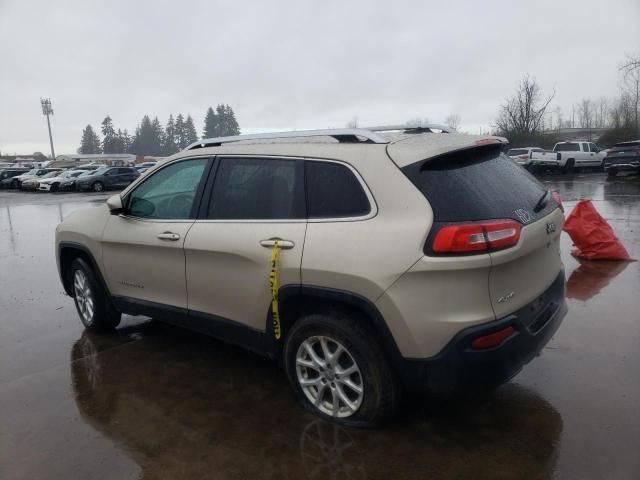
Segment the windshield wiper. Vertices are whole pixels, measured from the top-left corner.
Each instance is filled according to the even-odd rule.
[[[544,194],[543,194],[537,202],[533,209],[533,212],[536,213],[543,209],[546,205],[546,200],[549,194],[549,190],[545,190]]]

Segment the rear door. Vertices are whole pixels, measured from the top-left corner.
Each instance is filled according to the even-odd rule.
[[[208,187],[200,214],[187,236],[185,246],[189,315],[195,318],[232,320],[260,331],[265,329],[271,296],[269,277],[271,270],[271,257],[275,241],[279,242],[278,281],[280,286],[300,283],[300,268],[306,228],[306,217],[304,191],[303,161],[298,159],[265,157],[230,156],[217,158],[214,178]]]
[[[503,317],[535,299],[549,286],[558,275],[562,267],[559,244],[559,239],[564,217],[551,195],[546,192],[546,188],[531,175],[517,166],[497,148],[486,147],[472,149],[442,156],[442,161],[426,161],[421,168],[406,166],[403,170],[428,199],[434,213],[434,226],[430,239],[438,229],[449,225],[473,223],[505,219],[517,221],[520,225],[520,237],[515,245],[502,250],[490,252],[491,264],[488,281],[488,290],[496,317]]]

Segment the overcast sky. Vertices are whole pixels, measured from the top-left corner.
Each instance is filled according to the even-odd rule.
[[[444,1],[317,1],[245,2],[184,1],[0,0],[0,152],[8,154],[40,151],[49,154],[46,124],[38,98],[51,97],[55,113],[52,124],[56,154],[76,152],[83,127],[91,123],[96,129],[108,113],[117,127],[133,131],[143,115],[158,116],[164,125],[169,113],[192,114],[200,135],[206,107],[222,102],[232,105],[244,133],[266,130],[341,127],[356,116],[360,125],[400,123],[419,116],[442,122],[451,112],[461,115],[461,129],[473,132],[490,128],[502,100],[513,92],[525,71],[535,75],[545,90],[557,90],[555,104],[570,112],[571,104],[585,97],[614,96],[619,85],[617,67],[627,54],[640,52],[640,0]]]

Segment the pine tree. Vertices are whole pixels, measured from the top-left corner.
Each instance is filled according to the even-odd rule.
[[[198,138],[197,132],[192,118],[190,115],[188,115],[185,124],[185,138],[186,144],[183,148],[195,142],[197,142]]]
[[[117,150],[118,149],[116,133],[111,118],[108,114],[103,121],[101,129],[103,135],[102,148],[103,153],[118,153]]]
[[[185,148],[188,144],[186,140],[185,129],[185,125],[184,118],[182,114],[178,114],[176,118],[175,127],[175,137],[177,146],[179,150]]]
[[[216,136],[226,136],[226,113],[224,104],[218,104],[216,108],[217,126]]]
[[[128,153],[130,152],[131,144],[132,140],[128,133],[127,129],[125,129],[121,134],[119,129],[119,134],[122,147],[122,153]]]
[[[163,155],[168,156],[173,154],[177,152],[178,150],[176,135],[176,127],[174,119],[171,113],[167,122],[164,134],[163,151]]]
[[[212,107],[209,107],[206,113],[204,123],[203,138],[213,138],[217,136],[219,131],[218,124],[218,118]]]
[[[164,134],[164,130],[157,116],[156,116],[151,124],[152,142],[152,146],[150,154],[155,156],[159,156],[163,155]]]
[[[100,139],[93,129],[91,125],[87,125],[82,133],[81,142],[80,148],[78,149],[78,153],[85,154],[96,154],[101,153]]]
[[[227,132],[224,134],[234,136],[240,134],[240,130],[239,125],[235,117],[235,113],[228,103],[225,108],[226,124]]]

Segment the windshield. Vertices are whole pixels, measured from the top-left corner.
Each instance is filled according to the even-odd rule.
[[[37,168],[33,168],[35,169],[30,170],[23,175],[33,175],[37,174],[37,172],[41,169]]]
[[[94,175],[101,175],[107,171],[111,167],[101,167],[90,174]]]
[[[43,179],[48,178],[52,178],[57,176],[61,173],[58,171],[53,171],[55,172],[51,172],[47,173],[41,177]]]

